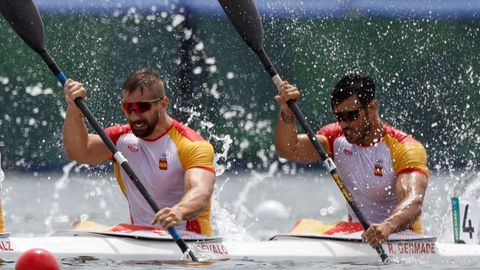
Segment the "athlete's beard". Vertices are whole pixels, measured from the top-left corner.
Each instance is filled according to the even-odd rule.
[[[131,128],[134,135],[140,138],[145,138],[149,136],[154,132],[155,128],[158,123],[159,119],[159,117],[156,113],[150,121],[144,120],[144,119],[133,122],[129,121],[129,124]],[[135,124],[139,124],[141,123],[145,125],[144,127],[139,129],[135,127]]]
[[[346,136],[347,141],[352,144],[363,144],[370,135],[371,133],[371,128],[372,126],[370,116],[368,113],[368,110],[365,110],[365,117],[364,122],[365,120],[365,125],[355,129],[348,128],[344,130],[344,133],[353,133],[352,136]]]
[[[361,136],[364,141],[371,136],[371,132],[372,124],[371,118],[368,112],[368,109],[366,109],[365,112],[365,125],[363,130]]]

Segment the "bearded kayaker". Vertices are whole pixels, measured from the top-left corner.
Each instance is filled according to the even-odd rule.
[[[125,82],[123,86],[121,105],[128,124],[111,126],[105,129],[106,133],[127,159],[130,165],[161,210],[155,213],[118,163],[114,162],[115,177],[128,201],[132,224],[141,225],[158,224],[166,229],[175,226],[180,230],[187,230],[206,235],[212,235],[210,219],[210,201],[215,182],[215,175],[213,162],[214,152],[212,145],[194,131],[169,116],[167,110],[169,102],[164,83],[157,71],[145,68],[134,71]],[[64,89],[67,105],[63,134],[64,151],[69,159],[88,164],[98,164],[113,159],[112,153],[97,134],[88,134],[81,112],[74,102],[76,98],[86,99],[86,88],[79,82],[67,79]]]
[[[331,96],[331,106],[336,122],[326,125],[317,132],[316,136],[330,157],[334,160],[343,183],[350,192],[370,226],[361,237],[374,248],[385,241],[391,233],[410,229],[416,232],[422,232],[421,215],[423,202],[429,174],[426,151],[422,144],[407,134],[383,122],[378,113],[379,102],[375,97],[375,84],[371,78],[360,74],[350,73],[340,79],[333,89]],[[297,134],[294,115],[287,104],[288,100],[298,101],[301,95],[297,87],[284,80],[279,87],[279,93],[274,99],[281,105],[274,138],[276,149],[280,156],[292,161],[303,162],[314,162],[320,160],[320,156],[306,134]],[[348,205],[348,221],[357,221],[355,214]]]

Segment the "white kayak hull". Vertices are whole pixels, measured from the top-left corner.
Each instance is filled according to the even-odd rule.
[[[15,261],[26,251],[33,248],[40,248],[48,250],[59,260],[79,258],[85,260],[105,259],[119,261],[178,261],[182,259],[183,255],[180,249],[173,240],[157,240],[145,238],[121,237],[96,234],[83,234],[79,235],[75,235],[36,237],[18,237],[0,238],[0,259],[7,262]],[[221,241],[214,240],[206,241],[186,241],[190,248],[196,252],[208,253],[209,259],[222,260],[229,259],[228,252]]]
[[[253,243],[224,243],[232,258],[243,258],[248,260],[271,261],[280,261],[319,262],[346,263],[364,263],[369,264],[381,262],[378,254],[368,244],[356,241],[348,241],[306,238],[299,238],[292,237],[288,238],[281,238],[276,240]],[[476,263],[480,264],[480,245],[471,246],[448,243],[440,243],[432,241],[398,241],[382,244],[391,262],[398,263],[452,264],[460,264],[462,265]]]
[[[0,238],[0,260],[15,262],[23,252],[32,248],[42,248],[51,252],[60,260],[80,258],[87,259],[105,259],[119,261],[179,261],[182,257],[181,252],[174,242],[162,240],[142,239],[91,234],[85,234],[76,236],[22,237]],[[366,244],[356,241],[348,241],[336,239],[328,239],[285,236],[281,236],[269,241],[247,242],[223,242],[213,241],[187,242],[195,250],[199,248],[214,255],[207,259],[223,260],[287,261],[310,262],[365,263],[379,263],[380,259],[376,251]],[[443,243],[421,240],[423,241],[400,241],[385,243],[383,246],[387,254],[392,261],[401,263],[464,264],[480,263],[480,246]]]

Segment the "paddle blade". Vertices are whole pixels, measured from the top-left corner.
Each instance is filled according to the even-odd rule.
[[[43,23],[37,8],[31,0],[0,0],[0,12],[15,31],[32,49],[39,53],[45,48],[44,28]]]
[[[240,35],[251,49],[255,51],[261,50],[263,47],[263,30],[260,17],[254,2],[251,0],[218,0],[228,17]]]

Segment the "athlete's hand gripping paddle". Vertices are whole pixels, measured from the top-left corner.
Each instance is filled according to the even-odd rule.
[[[36,6],[31,0],[0,0],[0,12],[15,31],[33,50],[39,54],[63,86],[68,78],[65,75],[59,68],[47,51],[45,47],[45,35],[43,22]],[[79,108],[107,146],[112,153],[114,157],[128,175],[156,214],[160,209],[152,198],[129,165],[125,157],[118,151],[113,143],[90,111],[86,106],[81,98],[76,98],[75,103]],[[198,261],[183,239],[182,239],[174,227],[167,230],[185,255],[186,251],[193,261]]]
[[[263,65],[270,75],[273,81],[278,88],[282,81],[265,51],[263,44],[263,28],[258,11],[253,0],[218,0],[230,20],[240,35],[249,47],[256,53]],[[358,206],[354,200],[351,194],[344,185],[338,174],[336,167],[332,159],[329,158],[322,146],[317,139],[312,129],[306,121],[304,116],[297,104],[293,100],[288,100],[288,105],[293,112],[300,124],[307,134],[310,140],[319,154],[324,165],[330,173],[340,190],[342,194],[366,231],[370,226],[364,217]],[[387,262],[388,258],[381,244],[376,250],[383,262]]]

